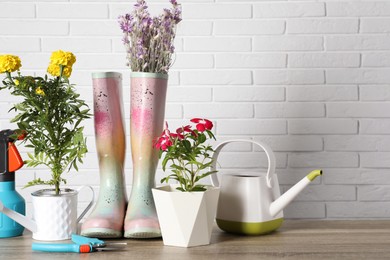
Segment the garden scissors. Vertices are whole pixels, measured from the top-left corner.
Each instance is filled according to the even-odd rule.
[[[102,240],[95,238],[91,238],[78,235],[72,233],[72,239],[71,237],[73,243],[69,244],[65,243],[32,243],[32,250],[36,251],[53,252],[68,252],[83,253],[87,253],[99,251],[117,250],[124,249],[127,243],[121,243],[117,242],[113,243],[107,243]]]

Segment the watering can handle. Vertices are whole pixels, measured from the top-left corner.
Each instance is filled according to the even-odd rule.
[[[267,145],[263,143],[245,139],[234,139],[232,140],[226,141],[221,143],[215,148],[214,153],[212,159],[212,163],[210,167],[210,171],[216,171],[216,167],[217,161],[218,156],[223,147],[228,144],[234,142],[245,142],[255,144],[262,148],[265,152],[267,156],[268,160],[268,168],[266,178],[267,186],[272,189],[273,184],[272,179],[275,172],[275,156],[271,148]],[[213,186],[219,186],[219,182],[218,177],[216,173],[215,173],[211,175],[210,174],[211,180],[211,182]]]
[[[89,191],[93,192],[91,194],[92,196],[90,201],[86,208],[83,211],[78,217],[76,221],[77,223],[80,222],[80,221],[92,206],[94,202],[95,195],[94,191],[92,187],[88,185],[84,185],[77,189],[79,190],[76,191],[80,192],[82,189],[87,188],[91,190]]]

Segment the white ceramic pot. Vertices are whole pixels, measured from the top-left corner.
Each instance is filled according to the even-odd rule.
[[[213,227],[217,206],[219,195],[219,188],[209,186],[205,192],[184,192],[176,190],[177,185],[169,185],[152,189],[154,199],[163,239],[164,245],[183,247],[190,247],[210,244],[211,234]]]
[[[33,220],[35,222],[37,229],[32,235],[33,239],[39,240],[50,241],[63,240],[70,239],[72,234],[77,232],[77,224],[82,218],[92,205],[94,198],[94,193],[92,187],[88,186],[83,186],[77,190],[67,189],[62,189],[59,195],[55,195],[54,189],[44,189],[36,191],[32,193],[33,213]],[[92,199],[86,208],[77,218],[77,196],[79,191],[84,187],[89,188],[92,192]]]

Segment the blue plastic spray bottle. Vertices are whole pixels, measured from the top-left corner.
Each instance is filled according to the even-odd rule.
[[[16,131],[10,130],[2,130],[0,133],[0,200],[4,205],[4,206],[21,214],[25,215],[25,200],[15,189],[15,171],[19,169],[23,166],[23,161],[14,143],[15,139],[23,139],[22,135],[15,138],[16,134]],[[4,238],[18,236],[22,235],[25,228],[10,218],[1,213],[0,214],[0,238]]]

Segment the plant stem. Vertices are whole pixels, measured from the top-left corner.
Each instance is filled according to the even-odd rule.
[[[14,84],[14,81],[12,80],[11,73],[10,72],[6,72],[6,75],[9,80]]]

